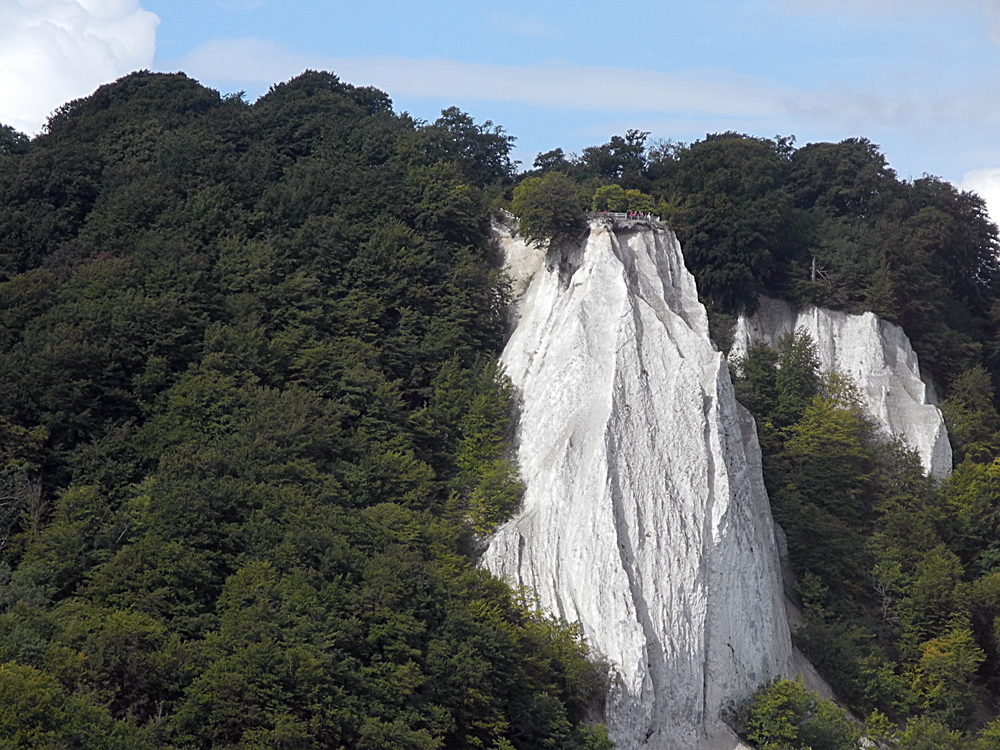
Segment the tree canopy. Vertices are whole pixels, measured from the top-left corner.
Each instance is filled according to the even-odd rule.
[[[562,172],[550,171],[539,177],[529,177],[518,184],[513,193],[512,208],[520,220],[520,232],[528,241],[558,244],[577,239],[585,227],[583,219],[583,203],[575,183]]]

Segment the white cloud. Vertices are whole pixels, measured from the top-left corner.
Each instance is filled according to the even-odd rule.
[[[562,28],[549,23],[537,16],[514,16],[495,14],[491,14],[486,17],[489,25],[499,30],[523,36],[538,37],[551,37],[560,36]]]
[[[907,15],[925,10],[936,10],[955,11],[962,7],[983,8],[989,9],[997,4],[998,0],[779,0],[778,6],[787,12],[800,14],[811,13],[831,13],[856,15],[860,9],[875,14],[896,14]],[[863,15],[858,21],[864,22]]]
[[[70,100],[88,95],[97,87],[136,69],[149,67],[153,60],[158,16],[140,8],[139,0],[0,0],[0,121],[30,134],[37,133],[55,108]]]
[[[1000,225],[1000,167],[973,170],[965,174],[958,187],[963,190],[971,191],[980,195],[985,201],[992,220]]]
[[[553,63],[519,66],[472,63],[439,58],[418,59],[389,56],[340,58],[289,52],[271,41],[253,38],[213,40],[170,64],[170,69],[180,69],[213,86],[259,90],[274,82],[287,79],[307,68],[331,70],[350,83],[376,86],[397,97],[425,97],[458,101],[515,102],[553,109],[657,115],[731,118],[729,127],[750,128],[764,117],[780,121],[779,127],[787,132],[820,126],[850,135],[880,129],[921,133],[937,132],[943,124],[977,122],[985,125],[1000,122],[1000,91],[979,91],[954,87],[945,92],[916,92],[901,88],[893,92],[835,87],[812,89],[791,87],[764,78],[748,76],[730,70],[702,69],[666,72]]]
[[[241,84],[270,84],[290,78],[308,68],[326,68],[324,58],[306,54],[288,52],[273,42],[254,38],[233,40],[215,40],[200,46],[182,58],[164,64],[163,68],[183,71],[200,80]]]
[[[824,14],[831,15],[845,15],[859,20],[861,24],[867,23],[871,17],[893,17],[900,16],[909,20],[918,13],[942,13],[951,15],[968,11],[985,14],[990,23],[990,36],[993,43],[1000,44],[1000,0],[776,0],[778,9],[790,15]]]
[[[568,65],[507,66],[464,62],[438,58],[413,59],[392,56],[335,58],[287,52],[272,42],[259,39],[214,40],[171,64],[170,68],[184,70],[194,77],[218,85],[251,86],[285,80],[307,68],[331,70],[348,82],[379,87],[394,95],[492,101],[518,102],[548,107],[600,111],[632,111],[761,116],[787,111],[785,100],[794,94],[768,82],[724,71],[702,70],[664,73],[620,68]]]

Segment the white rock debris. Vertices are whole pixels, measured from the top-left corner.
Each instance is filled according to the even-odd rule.
[[[740,743],[720,717],[773,677],[793,674],[793,653],[786,619],[774,525],[762,480],[755,422],[735,400],[726,362],[709,341],[706,315],[673,233],[659,225],[624,230],[596,220],[580,246],[546,253],[531,247],[510,231],[499,231],[516,287],[524,291],[515,311],[516,325],[501,359],[521,401],[517,455],[526,489],[522,511],[495,534],[482,561],[495,574],[534,589],[545,609],[580,624],[592,649],[612,664],[612,682],[605,714],[610,734],[620,749],[735,748]]]
[[[751,343],[762,342],[774,347],[779,338],[798,329],[804,329],[815,341],[822,370],[835,369],[850,376],[861,389],[866,408],[885,436],[900,439],[919,454],[925,470],[939,477],[947,477],[952,471],[952,452],[943,417],[936,404],[937,398],[932,389],[921,379],[917,356],[901,327],[880,319],[871,312],[855,315],[809,306],[797,312],[786,302],[763,297],[758,312],[750,317],[741,317],[737,323],[730,357],[743,356]]]

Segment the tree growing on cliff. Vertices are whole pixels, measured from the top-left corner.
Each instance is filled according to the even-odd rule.
[[[528,177],[516,187],[513,194],[512,210],[521,219],[520,232],[529,241],[539,243],[561,244],[578,236],[585,226],[583,203],[575,182],[563,173],[554,171],[546,173],[543,177]]]
[[[628,210],[628,198],[625,190],[619,184],[612,184],[598,188],[593,197],[592,202],[592,209],[597,212],[604,211],[620,212]]]

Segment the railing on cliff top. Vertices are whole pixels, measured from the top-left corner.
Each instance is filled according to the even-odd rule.
[[[659,216],[644,212],[613,212],[607,211],[601,212],[586,212],[586,218],[592,219],[610,218],[617,222],[619,221],[642,222],[656,222],[660,224],[661,220]]]
[[[586,219],[611,219],[617,222],[621,221],[630,222],[653,222],[662,223],[660,216],[642,212],[614,212],[605,211],[601,212],[585,212]],[[509,220],[517,220],[517,218],[513,213],[503,208],[499,208],[500,213]]]

